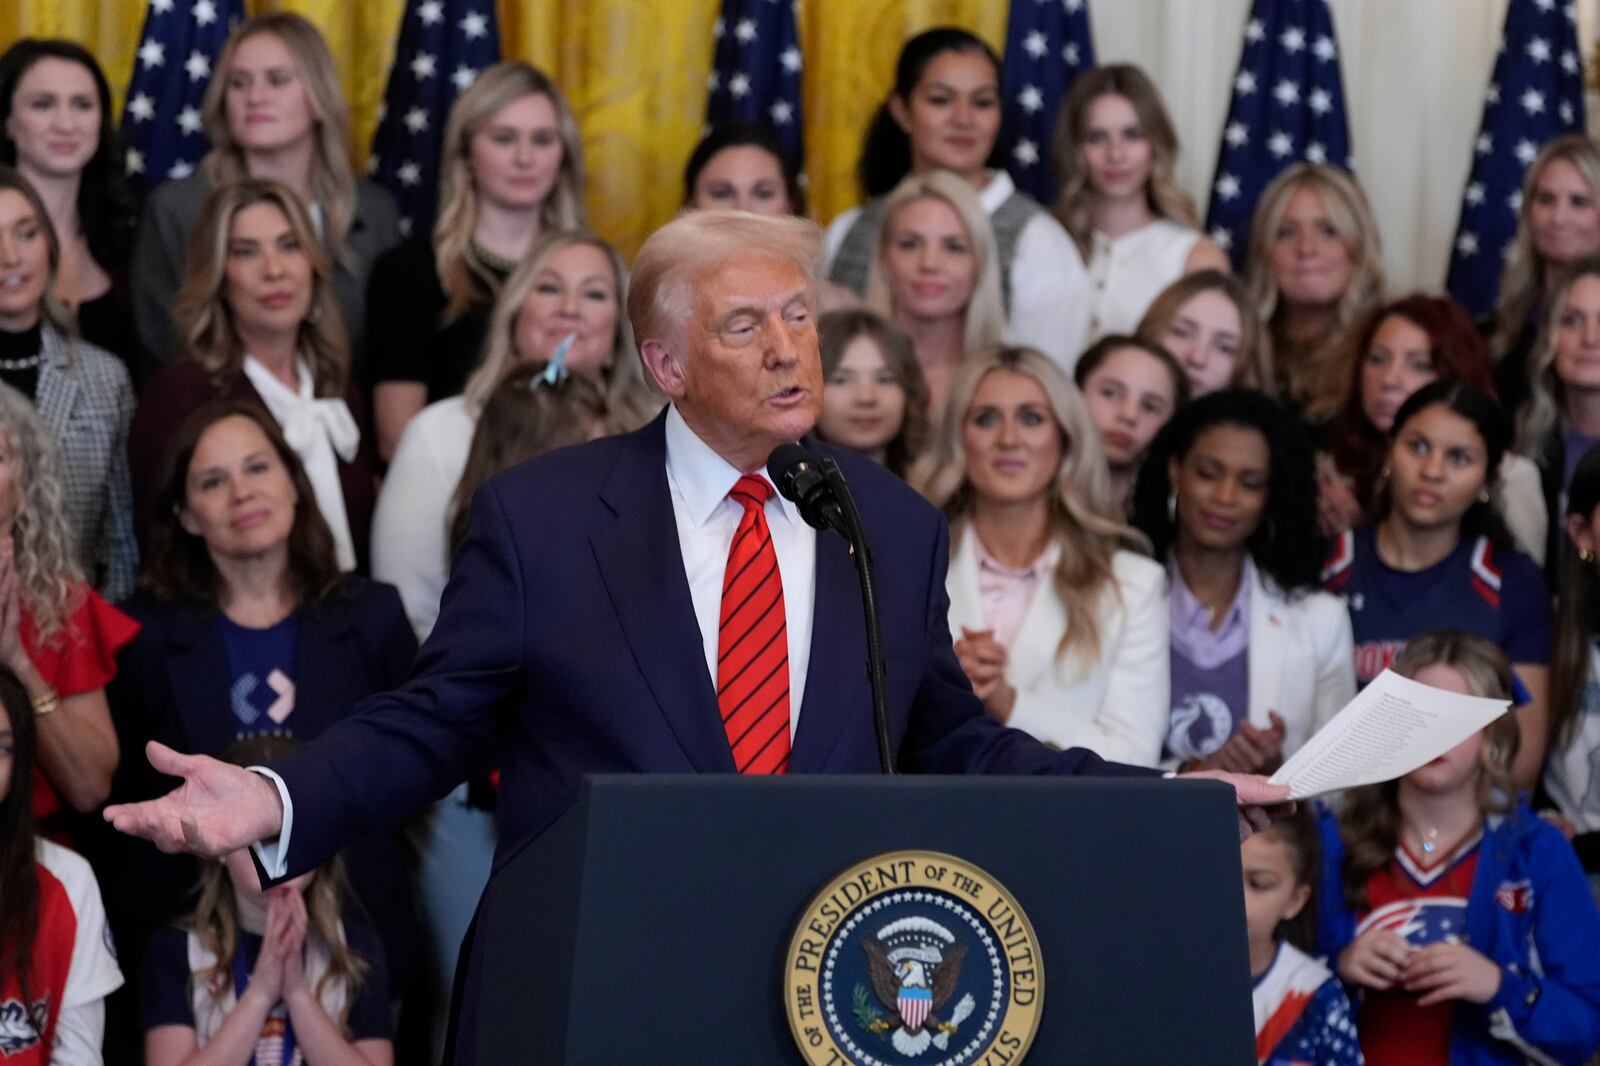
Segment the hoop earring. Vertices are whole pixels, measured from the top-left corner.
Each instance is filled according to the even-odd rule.
[[[304,321],[311,325],[317,325],[322,319],[323,314],[321,305],[314,300],[305,316]]]
[[[1594,556],[1590,550],[1581,548],[1578,552],[1578,557],[1580,561],[1587,564],[1593,562]]]
[[[1169,491],[1166,510],[1169,522],[1175,522],[1177,510],[1177,494],[1175,489]]]

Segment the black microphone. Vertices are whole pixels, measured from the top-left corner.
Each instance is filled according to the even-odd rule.
[[[781,495],[796,504],[804,520],[816,529],[830,529],[851,540],[851,532],[832,483],[825,473],[820,459],[797,443],[782,444],[771,452],[767,465],[767,472]]]

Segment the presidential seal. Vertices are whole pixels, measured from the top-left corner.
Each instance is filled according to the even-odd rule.
[[[956,857],[938,852],[896,851],[866,859],[832,879],[807,905],[790,944],[785,965],[785,998],[790,1028],[806,1061],[814,1066],[1006,1066],[1020,1062],[1034,1038],[1043,1006],[1044,972],[1037,939],[1027,918],[1008,891],[986,872]]]

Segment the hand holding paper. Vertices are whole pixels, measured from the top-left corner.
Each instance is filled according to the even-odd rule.
[[[1431,761],[1505,713],[1511,707],[1509,701],[1461,695],[1424,685],[1385,670],[1286,762],[1269,780],[1289,787],[1291,798],[1299,799],[1398,778]]]

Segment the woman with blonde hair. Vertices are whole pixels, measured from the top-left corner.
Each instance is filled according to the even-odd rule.
[[[372,271],[367,329],[378,449],[383,459],[391,458],[405,424],[426,405],[457,394],[481,359],[490,311],[500,287],[541,233],[585,227],[581,141],[575,118],[556,85],[545,74],[523,62],[505,61],[485,69],[455,101],[445,127],[440,169],[438,214],[430,240],[414,239],[380,256]]]
[[[299,15],[279,11],[248,18],[232,32],[218,59],[198,116],[212,147],[194,174],[174,173],[147,198],[135,245],[132,270],[136,322],[151,374],[182,357],[184,339],[172,312],[174,300],[184,278],[186,243],[210,191],[246,177],[282,182],[310,207],[319,244],[334,267],[333,290],[354,352],[361,353],[368,277],[376,257],[399,241],[399,217],[391,196],[374,182],[356,177],[351,167],[350,117],[328,46],[313,24]]]
[[[1381,296],[1384,284],[1378,229],[1365,196],[1351,174],[1330,165],[1301,163],[1284,170],[1266,187],[1252,217],[1246,281],[1261,317],[1269,328],[1280,396],[1313,424],[1331,418],[1345,398],[1350,334]]]
[[[375,493],[375,462],[365,406],[352,378],[346,337],[334,290],[334,269],[318,241],[311,216],[295,194],[279,182],[250,178],[217,187],[203,205],[189,244],[189,272],[174,309],[187,355],[150,381],[134,420],[129,443],[141,536],[147,537],[150,513],[167,444],[188,415],[209,402],[226,399],[255,404],[268,410],[305,466],[321,514],[333,534],[340,570],[364,569]]]
[[[913,469],[911,483],[950,517],[954,542],[947,585],[955,650],[978,695],[993,716],[1056,747],[1084,746],[1109,759],[1150,767],[1159,761],[1167,724],[1169,679],[1167,602],[1163,569],[1144,555],[1144,538],[1116,517],[1108,466],[1084,401],[1062,370],[1043,354],[1028,348],[998,347],[979,354],[960,368],[934,446]]]
[[[911,336],[919,365],[928,387],[930,416],[937,420],[957,369],[969,355],[1000,343],[1006,327],[1000,292],[999,262],[993,230],[975,194],[960,178],[948,172],[936,171],[905,178],[883,202],[878,246],[867,284],[866,306],[894,322]]]
[[[1197,397],[1232,386],[1272,392],[1274,376],[1270,339],[1247,289],[1237,277],[1219,270],[1207,269],[1185,275],[1167,287],[1152,301],[1134,332],[1139,338],[1162,346],[1178,360],[1189,380],[1191,397]]]
[[[1156,294],[1177,278],[1200,269],[1230,270],[1227,255],[1199,230],[1193,203],[1172,175],[1180,145],[1157,88],[1140,68],[1129,64],[1112,64],[1092,69],[1074,81],[1061,106],[1052,150],[1061,194],[1053,209],[1085,260],[1091,283],[1089,341],[1106,334],[1132,332]]]
[[[869,274],[878,249],[886,196],[905,178],[943,169],[955,175],[974,192],[993,229],[1003,304],[1013,339],[1044,351],[1068,368],[1086,344],[1090,287],[1080,256],[1070,237],[1044,207],[1017,189],[1004,165],[1009,150],[1001,142],[1001,60],[984,40],[965,29],[941,25],[910,37],[897,58],[894,84],[865,135],[857,170],[865,203],[838,216],[827,226],[825,276],[862,297],[867,293]]]
[[[38,726],[39,779],[23,784],[32,790],[34,813],[48,832],[59,835],[64,827],[57,816],[66,810],[89,813],[108,797],[120,754],[104,688],[116,673],[115,655],[138,631],[138,625],[99,596],[87,583],[74,555],[71,533],[64,509],[65,486],[59,447],[27,398],[8,386],[0,385],[0,668],[15,676],[30,699]]]
[[[1562,270],[1600,253],[1600,142],[1584,134],[1568,134],[1547,142],[1526,170],[1518,203],[1518,227],[1500,278],[1499,298],[1494,315],[1490,351],[1496,362],[1496,389],[1508,416],[1517,414],[1531,391],[1530,365],[1540,327],[1539,314],[1543,299],[1555,285]]]

